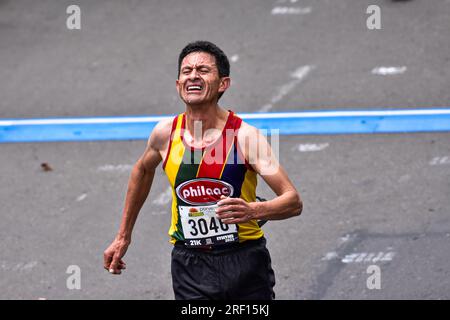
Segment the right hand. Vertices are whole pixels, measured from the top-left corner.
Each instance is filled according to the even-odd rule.
[[[122,259],[126,252],[130,242],[120,238],[116,238],[111,244],[104,252],[104,268],[112,274],[121,274],[121,270],[126,269],[126,263]]]

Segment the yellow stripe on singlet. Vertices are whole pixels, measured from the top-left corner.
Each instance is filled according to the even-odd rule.
[[[257,175],[255,171],[248,169],[245,174],[243,185],[242,185],[240,198],[241,198],[247,202],[256,202],[256,197]],[[250,221],[243,223],[238,224],[239,228],[239,241],[242,242],[248,240],[254,240],[258,239],[264,235],[264,233],[258,224],[256,220],[250,220]]]
[[[172,142],[170,150],[168,150],[166,166],[165,166],[164,170],[167,176],[172,189],[172,203],[171,212],[172,216],[170,228],[168,232],[170,236],[172,236],[177,230],[178,219],[178,215],[177,200],[175,190],[175,181],[178,171],[180,165],[182,161],[185,149],[185,147],[181,139],[181,128],[183,116],[179,115],[177,119],[176,127],[173,133]],[[173,243],[176,241],[171,237],[171,242]]]

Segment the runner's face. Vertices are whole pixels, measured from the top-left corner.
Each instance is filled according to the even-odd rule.
[[[220,78],[214,56],[204,52],[195,52],[186,56],[181,63],[179,79],[176,82],[178,92],[182,100],[187,104],[192,105],[196,105],[213,102],[218,100],[218,96],[220,92],[224,92],[228,87],[229,83],[229,78],[227,77]]]

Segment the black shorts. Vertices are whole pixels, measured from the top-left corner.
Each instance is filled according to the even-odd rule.
[[[264,237],[257,240],[249,240],[231,247],[210,250],[186,248],[184,244],[177,242],[173,248],[171,269],[174,293],[177,300],[193,300],[197,299],[220,300],[271,300],[275,298],[273,288],[275,284],[275,276],[272,268],[270,255],[266,245],[266,241]]]

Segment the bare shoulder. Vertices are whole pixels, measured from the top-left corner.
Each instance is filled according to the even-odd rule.
[[[165,119],[158,122],[155,126],[148,140],[146,149],[143,154],[138,161],[138,164],[142,166],[146,170],[154,170],[162,160],[165,154],[170,138],[172,123],[172,119]]]
[[[245,158],[254,169],[258,173],[262,175],[271,174],[277,172],[279,164],[276,155],[273,151],[271,146],[267,138],[266,133],[253,126],[243,122],[241,125],[242,133],[239,129],[238,138],[239,146],[244,155]]]
[[[258,155],[257,149],[260,142],[260,134],[259,130],[255,127],[243,121],[242,121],[241,125],[237,133],[239,147],[245,158],[253,167],[257,158],[257,153]]]
[[[259,130],[255,127],[251,125],[244,121],[242,121],[241,125],[238,131],[238,139],[241,140],[248,138],[255,137],[255,135],[259,135]]]
[[[160,151],[162,151],[167,145],[170,139],[171,132],[173,120],[173,118],[168,118],[160,121],[156,124],[149,138],[149,146],[155,150]]]

